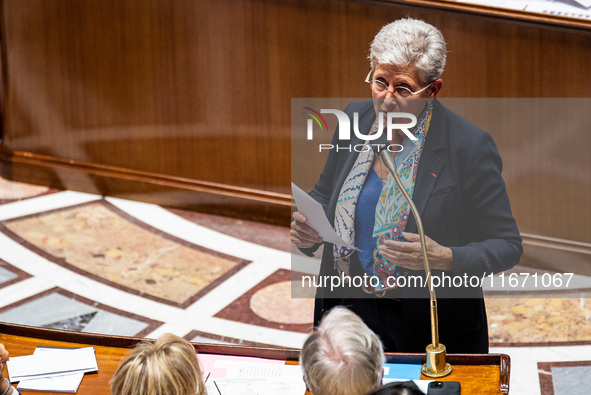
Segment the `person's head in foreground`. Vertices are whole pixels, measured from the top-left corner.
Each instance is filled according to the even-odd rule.
[[[397,20],[384,26],[375,37],[370,47],[369,57],[371,70],[367,80],[370,84],[376,113],[383,112],[408,112],[417,116],[423,108],[425,100],[433,99],[442,87],[443,82],[440,78],[443,72],[446,60],[446,44],[440,31],[433,26],[423,21],[409,18]]]
[[[407,381],[403,382],[390,383],[380,387],[370,393],[369,395],[424,395],[424,394],[413,381]]]
[[[300,363],[304,373],[304,377],[308,390],[314,395],[365,395],[381,384],[385,357],[382,344],[377,335],[368,328],[359,317],[349,310],[343,307],[336,307],[328,312],[323,318],[318,327],[308,338],[305,342],[300,355]]]
[[[164,334],[154,342],[142,342],[123,358],[110,382],[111,395],[205,395],[206,393],[195,349],[187,340],[171,334]]]

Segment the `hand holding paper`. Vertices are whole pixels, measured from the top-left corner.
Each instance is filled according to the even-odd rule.
[[[357,248],[341,239],[341,238],[335,231],[329,222],[324,212],[322,205],[311,197],[294,183],[292,183],[292,192],[298,211],[304,215],[306,219],[306,224],[316,232],[325,241],[355,249]],[[292,233],[294,229],[293,222],[292,224]]]
[[[317,231],[310,227],[307,223],[307,218],[300,212],[295,211],[293,215],[293,221],[291,224],[290,240],[298,247],[301,248],[309,248],[315,245],[323,242],[323,238],[319,235]]]

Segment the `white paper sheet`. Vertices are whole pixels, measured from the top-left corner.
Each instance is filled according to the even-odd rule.
[[[305,391],[305,385],[300,365],[287,364],[283,361],[260,358],[207,354],[197,354],[205,380],[207,395],[228,394],[232,395],[247,394],[261,394],[304,395]]]
[[[323,208],[321,204],[315,200],[300,188],[292,182],[292,194],[296,204],[298,211],[306,217],[307,221],[306,223],[312,228],[317,231],[324,241],[348,247],[348,248],[357,249],[356,247],[346,242],[338,235],[330,224],[326,216]]]
[[[225,362],[227,371],[225,378],[293,378],[302,379],[302,373],[301,366],[297,365],[276,364],[254,363],[229,363]]]
[[[10,358],[7,364],[10,381],[15,382],[28,379],[48,377],[54,375],[66,373],[80,373],[97,371],[98,368],[93,346],[83,348],[72,349],[50,348],[40,348],[40,352],[36,350],[35,354],[31,355]]]
[[[47,391],[65,393],[76,393],[85,373],[72,373],[74,374],[69,374],[36,379],[28,379],[20,381],[17,387],[18,391]]]
[[[276,378],[272,379],[268,378],[245,378],[223,379],[216,379],[214,383],[215,390],[208,391],[208,395],[266,395],[270,394],[293,395],[305,395],[306,386],[300,375],[300,380],[284,378],[285,379]]]
[[[236,366],[263,365],[285,365],[285,361],[275,360],[260,358],[228,355],[206,354],[198,353],[197,357],[199,361],[203,376],[211,381],[212,379],[221,378],[225,378],[229,375],[234,375],[236,371]]]

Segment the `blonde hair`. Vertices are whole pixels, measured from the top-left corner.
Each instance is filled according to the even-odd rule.
[[[205,395],[206,393],[195,349],[187,340],[171,334],[164,334],[154,342],[143,342],[139,344],[129,353],[122,360],[110,382],[111,395]]]

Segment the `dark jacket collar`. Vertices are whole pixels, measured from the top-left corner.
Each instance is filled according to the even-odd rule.
[[[424,145],[413,195],[413,200],[421,216],[424,212],[428,201],[442,171],[445,164],[445,153],[446,147],[445,143],[448,133],[444,107],[436,98],[433,103],[433,112],[430,125]],[[414,216],[410,216],[406,229],[409,232],[416,232],[417,228]]]

